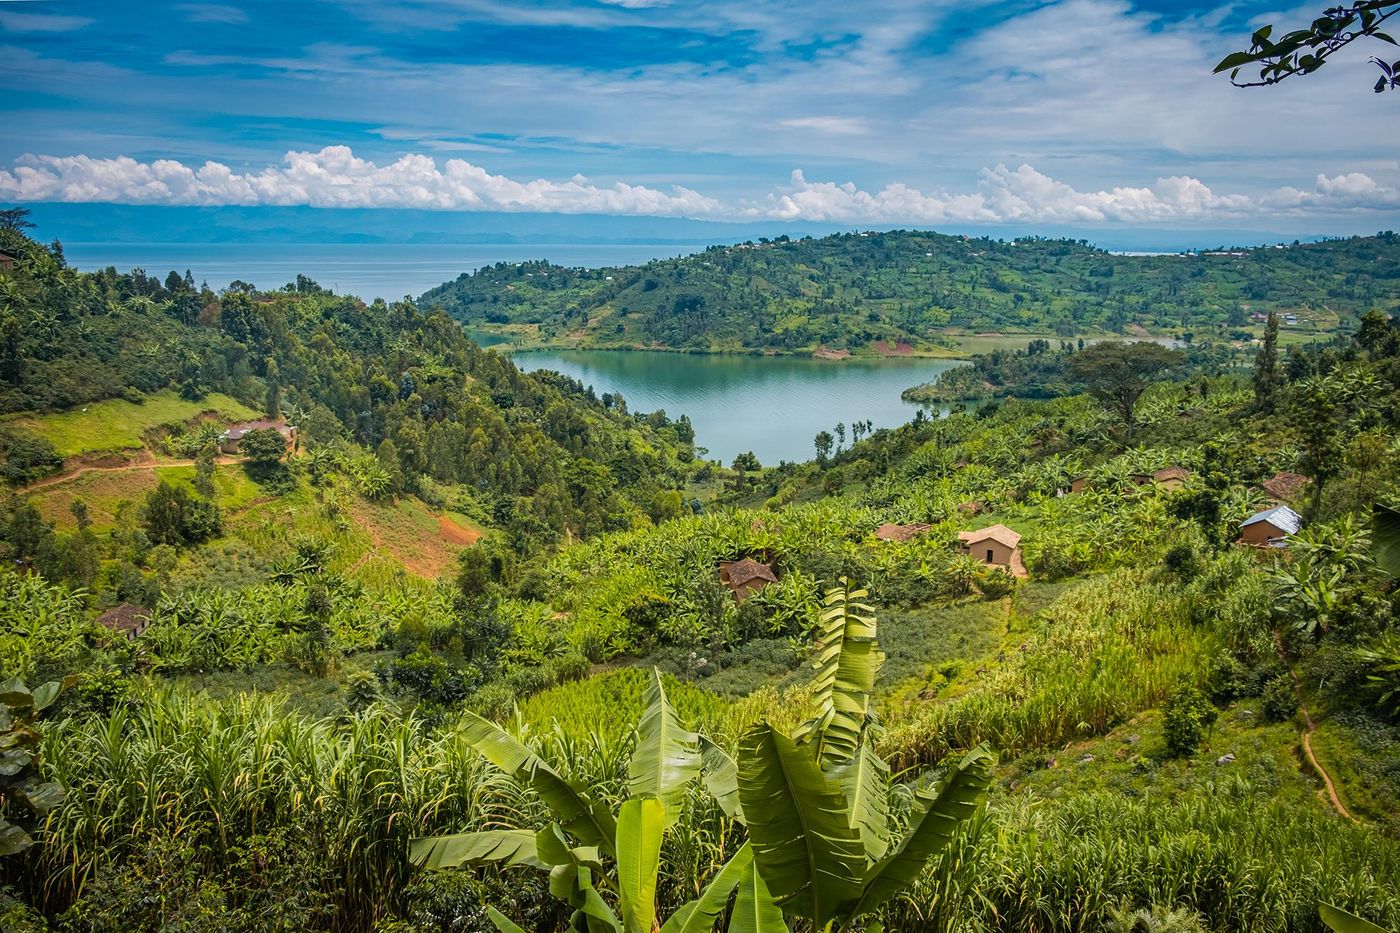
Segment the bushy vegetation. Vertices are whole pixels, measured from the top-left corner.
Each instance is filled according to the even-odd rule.
[[[238,456],[214,453],[226,415],[187,413],[140,430],[154,473],[123,503],[22,488],[0,506],[0,668],[30,684],[72,680],[45,710],[39,780],[64,787],[62,805],[20,815],[33,844],[0,862],[0,923],[31,930],[444,930],[608,928],[662,929],[868,927],[957,931],[1135,929],[1320,931],[1324,900],[1390,928],[1400,924],[1400,718],[1392,512],[1400,491],[1400,327],[1382,313],[1361,314],[1358,335],[1282,355],[1263,344],[1253,373],[1137,380],[1124,391],[1012,401],[843,438],[812,462],[765,467],[742,458],[706,500],[682,507],[681,491],[699,470],[686,421],[634,414],[555,375],[526,376],[469,344],[446,318],[406,304],[365,306],[301,281],[283,293],[201,292],[180,280],[70,272],[50,250],[22,243],[22,308],[60,308],[54,327],[73,347],[31,344],[5,404],[38,410],[3,426],[17,484],[57,467],[36,426],[74,360],[154,401],[211,391],[297,427],[292,445],[270,430]],[[1220,300],[1259,264],[1277,275],[1342,267],[1390,241],[1356,240],[1246,257],[1163,258],[1162,270],[1212,269],[1189,287]],[[1240,523],[1265,505],[1278,470],[1297,471],[1284,492],[1305,522],[1284,548],[1237,547]],[[1120,262],[1073,244],[924,240],[919,253],[989,248],[1070,270]],[[1022,537],[1007,569],[963,551],[956,533],[1002,524]],[[753,592],[725,585],[720,568],[747,557],[772,571]],[[162,334],[186,355],[179,373],[136,352],[146,334]],[[1376,296],[1330,282],[1331,306],[1358,310]],[[745,262],[840,241],[735,250]],[[96,621],[118,603],[139,634]],[[857,251],[919,238],[846,238]],[[1372,269],[1347,280],[1373,290],[1383,278]],[[109,329],[89,306],[133,329]]]

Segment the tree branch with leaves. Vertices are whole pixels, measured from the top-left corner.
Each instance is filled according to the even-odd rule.
[[[1357,0],[1350,4],[1327,9],[1307,27],[1286,33],[1276,41],[1272,38],[1274,26],[1266,25],[1253,33],[1249,50],[1230,53],[1216,67],[1213,73],[1229,72],[1230,80],[1238,87],[1272,86],[1287,78],[1316,72],[1334,55],[1358,40],[1369,37],[1396,46],[1396,40],[1380,28],[1393,16],[1400,12],[1400,0]],[[1380,69],[1381,74],[1372,88],[1377,93],[1400,87],[1400,62],[1374,57],[1370,60]],[[1241,72],[1253,65],[1259,66],[1257,78],[1241,78]]]

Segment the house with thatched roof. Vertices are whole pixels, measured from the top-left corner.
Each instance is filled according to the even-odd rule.
[[[1284,504],[1254,514],[1241,524],[1238,543],[1256,547],[1284,548],[1288,547],[1287,538],[1300,530],[1303,520],[1295,511]]]
[[[149,624],[151,612],[144,607],[128,603],[123,603],[105,611],[97,617],[96,623],[124,637],[128,640],[134,640],[144,632]]]
[[[746,557],[740,560],[720,562],[720,578],[722,583],[729,588],[736,601],[740,602],[778,580],[772,567],[768,564]]]
[[[1010,570],[1021,565],[1019,546],[1021,535],[1003,524],[999,524],[975,531],[963,531],[958,533],[959,546],[963,553],[971,555],[990,565],[999,565]]]
[[[932,528],[929,524],[921,523],[899,524],[887,523],[882,525],[876,530],[875,535],[878,539],[888,541],[904,542],[921,535],[925,534]]]
[[[1276,505],[1282,505],[1290,503],[1300,497],[1304,489],[1310,481],[1307,477],[1296,473],[1285,471],[1279,471],[1270,478],[1261,482],[1258,488]]]

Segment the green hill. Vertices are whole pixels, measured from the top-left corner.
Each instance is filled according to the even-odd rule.
[[[1069,336],[1134,330],[1224,335],[1249,327],[1252,314],[1273,310],[1296,313],[1298,331],[1330,334],[1373,307],[1389,309],[1400,303],[1400,241],[1392,234],[1291,246],[1165,256],[1114,255],[1079,241],[1026,238],[1011,242],[914,231],[896,231],[738,244],[639,266],[599,269],[565,268],[542,262],[495,264],[442,285],[422,295],[422,305],[442,308],[465,325],[498,329],[522,343],[598,346],[657,346],[680,349],[809,352],[820,346],[874,352],[906,342],[923,352],[956,346],[954,335],[1010,331]]]

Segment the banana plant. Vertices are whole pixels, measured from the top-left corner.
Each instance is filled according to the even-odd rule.
[[[654,672],[645,710],[636,728],[636,744],[628,766],[627,798],[616,815],[586,789],[571,782],[500,727],[471,713],[466,714],[463,736],[469,744],[521,786],[534,789],[555,819],[540,830],[493,830],[415,839],[409,855],[414,864],[433,869],[473,865],[527,866],[548,872],[550,893],[573,907],[569,930],[590,933],[652,933],[658,926],[656,891],[663,837],[679,816],[688,785],[702,777],[726,813],[740,819],[732,759],[717,746],[685,728],[666,697],[660,674]],[[698,898],[681,906],[660,928],[665,933],[708,933],[726,908],[735,889],[741,888],[735,911],[742,906],[747,917],[775,918],[779,926],[744,927],[735,913],[730,931],[783,929],[781,915],[753,872],[751,848],[745,843],[717,873]],[[487,913],[500,931],[511,933],[522,929],[494,908]],[[616,867],[610,874],[605,859]]]
[[[845,578],[826,595],[822,644],[813,663],[816,669],[814,714],[789,737],[765,722],[750,729],[740,741],[737,778],[740,804],[746,816],[755,867],[777,906],[788,916],[803,919],[811,930],[849,930],[917,879],[928,862],[946,850],[956,838],[960,825],[974,816],[984,799],[991,779],[993,755],[981,746],[951,766],[938,783],[913,785],[913,805],[904,831],[896,838],[891,827],[891,799],[895,790],[889,768],[873,748],[871,699],[884,655],[878,643],[876,622],[864,589],[852,589]]]
[[[489,865],[529,867],[548,872],[550,893],[573,907],[569,930],[593,933],[709,933],[728,909],[728,933],[787,933],[789,917],[814,930],[848,930],[915,881],[928,862],[946,850],[983,802],[991,777],[992,755],[980,746],[946,769],[940,782],[915,782],[907,825],[896,835],[890,804],[895,791],[889,768],[873,748],[871,695],[884,657],[866,592],[843,580],[826,594],[815,666],[813,715],[789,736],[762,722],[741,738],[737,762],[715,743],[685,728],[668,702],[659,673],[651,683],[628,771],[627,798],[615,815],[586,789],[573,784],[505,730],[473,714],[464,714],[464,740],[521,786],[534,789],[554,819],[540,830],[500,829],[417,839],[411,843],[411,861],[428,869]],[[678,818],[689,785],[699,778],[726,816],[747,827],[749,837],[698,896],[660,923],[655,896],[664,835]],[[522,928],[492,908],[488,913],[499,931],[514,933]]]

